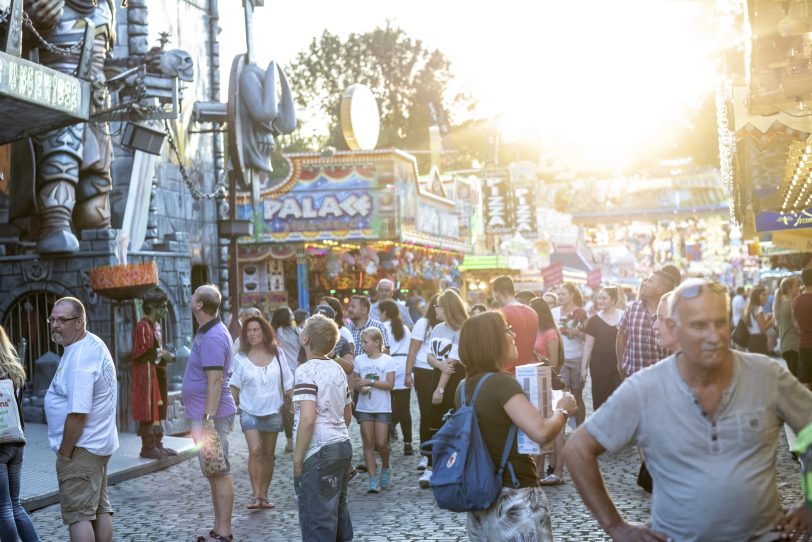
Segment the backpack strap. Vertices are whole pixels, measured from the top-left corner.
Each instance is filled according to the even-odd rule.
[[[461,382],[462,389],[461,390],[461,397],[463,405],[474,405],[480,389],[486,380],[488,380],[494,373],[490,372],[482,376],[476,386],[473,394],[471,398],[470,402],[466,403],[465,398],[465,385],[467,378]]]
[[[519,487],[519,482],[517,478],[512,464],[508,462],[509,454],[516,437],[517,429],[516,424],[512,424],[508,432],[502,454],[499,467],[497,473],[500,479],[506,465],[510,474],[512,483],[515,489]]]

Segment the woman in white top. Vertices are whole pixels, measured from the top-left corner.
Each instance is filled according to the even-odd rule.
[[[390,348],[389,354],[394,360],[396,368],[396,375],[394,387],[391,393],[392,401],[392,417],[390,431],[395,431],[398,424],[400,424],[404,445],[404,455],[413,455],[412,440],[412,421],[410,409],[411,395],[411,385],[407,385],[405,380],[407,360],[411,339],[411,333],[402,320],[398,306],[393,300],[384,300],[379,303],[380,316],[388,335],[388,340]]]
[[[751,291],[750,296],[744,310],[744,317],[747,323],[750,336],[747,347],[749,352],[758,353],[768,355],[767,340],[766,330],[773,324],[773,314],[765,315],[763,307],[767,302],[768,296],[766,289],[762,286],[755,286]]]
[[[284,353],[284,358],[291,372],[294,373],[298,365],[298,360],[299,352],[301,347],[299,343],[299,331],[295,324],[294,316],[292,311],[288,306],[283,306],[276,309],[273,314],[271,320],[271,324],[276,336],[276,342],[280,346]],[[293,451],[292,431],[292,417],[289,417],[283,428],[287,439],[285,452],[289,453]]]
[[[409,351],[405,371],[404,382],[407,387],[414,386],[420,414],[419,431],[420,444],[430,439],[430,414],[432,394],[433,390],[432,385],[433,369],[426,360],[430,349],[430,337],[433,327],[441,322],[437,317],[435,306],[439,298],[439,294],[435,294],[429,301],[426,311],[425,316],[417,320],[412,330]],[[417,470],[425,470],[428,465],[428,456],[423,454]]]
[[[437,317],[444,320],[432,329],[430,340],[430,349],[427,360],[434,369],[432,381],[433,392],[430,413],[430,434],[432,438],[444,423],[443,416],[454,407],[454,394],[459,383],[466,375],[466,368],[460,363],[458,350],[459,342],[459,334],[463,324],[469,318],[460,296],[453,290],[447,289],[439,297],[435,306]],[[419,480],[420,487],[426,489],[430,487],[432,459],[429,455],[429,465]]]
[[[278,433],[282,430],[282,409],[284,405],[284,395],[289,394],[293,386],[293,374],[284,358],[284,352],[276,346],[274,331],[264,318],[255,316],[246,319],[241,331],[240,350],[234,358],[234,369],[229,382],[230,388],[235,401],[240,410],[240,422],[249,450],[248,470],[253,492],[252,502],[247,505],[248,509],[271,508],[275,507],[268,499],[268,493],[273,474],[275,460],[274,456]]]

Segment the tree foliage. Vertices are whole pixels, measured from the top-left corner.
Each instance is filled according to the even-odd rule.
[[[421,41],[410,38],[404,30],[388,24],[366,33],[352,33],[345,39],[326,31],[318,38],[314,38],[307,49],[297,55],[288,70],[291,85],[298,106],[327,119],[330,132],[323,144],[342,149],[347,148],[340,130],[339,116],[341,95],[346,88],[355,83],[365,84],[371,89],[378,102],[381,120],[381,131],[377,148],[428,149],[428,128],[432,123],[432,107],[435,114],[434,121],[445,124],[452,106],[466,98],[447,96],[449,84],[453,77],[448,59],[441,51],[427,49]]]

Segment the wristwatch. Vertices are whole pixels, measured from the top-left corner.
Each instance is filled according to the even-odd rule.
[[[565,419],[568,419],[569,415],[569,414],[566,409],[562,408],[558,408],[554,411],[564,415]]]
[[[444,394],[444,388],[439,388],[438,386],[437,390],[439,393]]]

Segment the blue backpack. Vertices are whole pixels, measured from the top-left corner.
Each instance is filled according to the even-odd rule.
[[[490,508],[497,500],[503,484],[502,475],[511,449],[516,436],[517,427],[513,423],[509,429],[498,470],[494,465],[479,427],[474,405],[480,389],[484,383],[494,373],[489,373],[480,378],[470,402],[465,402],[465,379],[461,384],[461,405],[458,409],[450,411],[444,424],[434,437],[422,445],[422,451],[432,454],[433,468],[431,487],[438,506],[443,509],[458,512],[482,510]],[[519,485],[512,467],[508,465],[514,487]]]

